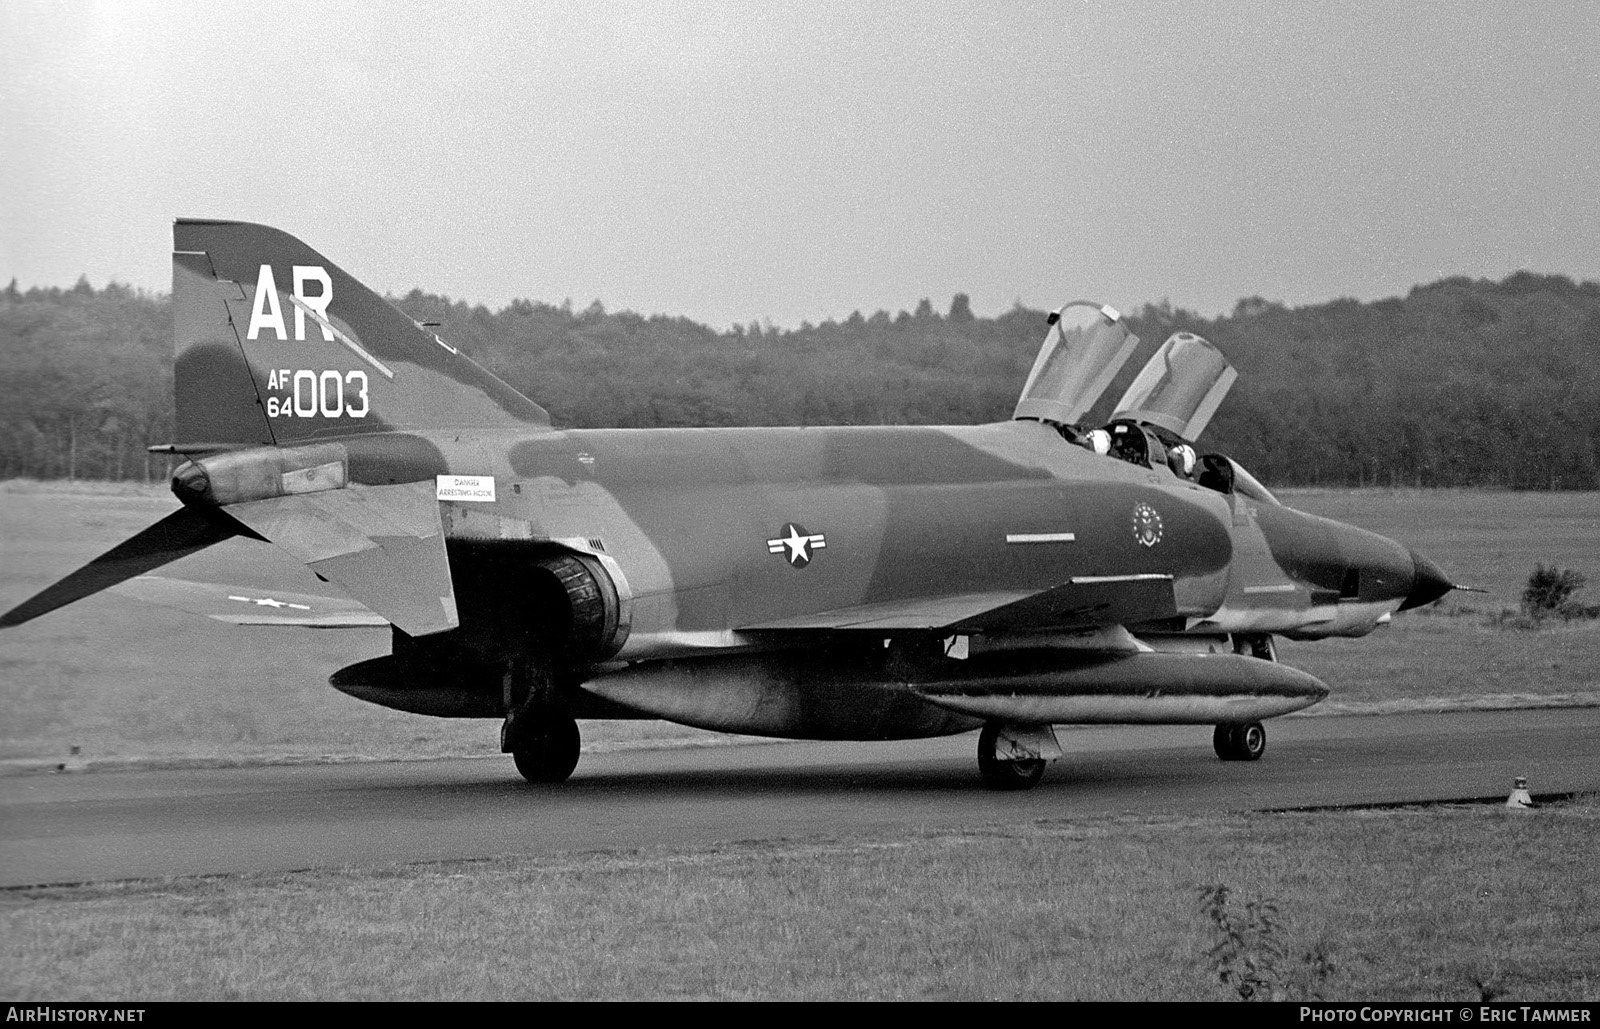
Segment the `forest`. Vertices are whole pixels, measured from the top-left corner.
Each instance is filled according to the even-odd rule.
[[[1519,271],[1499,282],[1453,277],[1413,288],[1408,295],[1366,303],[1345,299],[1293,308],[1257,297],[1242,299],[1225,315],[1209,319],[1161,301],[1124,312],[1142,345],[1090,421],[1109,415],[1109,406],[1152,350],[1174,331],[1194,331],[1214,342],[1238,367],[1240,379],[1199,447],[1229,454],[1274,486],[1470,486],[1564,490],[1600,488],[1600,283]],[[1008,418],[1046,329],[1045,312],[1018,305],[995,317],[976,317],[965,294],[956,294],[942,314],[928,298],[891,316],[886,310],[787,329],[757,324],[720,331],[684,318],[518,300],[496,311],[415,289],[391,301],[548,409],[558,427],[607,427],[977,423]],[[112,283],[98,290],[81,278],[75,287],[0,290],[0,477],[161,480],[168,463],[145,448],[172,441],[172,321],[170,297]]]

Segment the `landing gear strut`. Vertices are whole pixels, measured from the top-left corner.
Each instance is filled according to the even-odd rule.
[[[576,721],[557,697],[553,663],[545,654],[534,652],[512,662],[504,673],[506,716],[501,732],[501,750],[512,755],[518,771],[528,782],[550,784],[564,782],[575,769],[580,753],[580,734]]]
[[[1224,724],[1216,726],[1213,739],[1214,748],[1219,758],[1225,761],[1256,761],[1264,754],[1266,743],[1264,727],[1258,722],[1239,724]]]
[[[992,790],[1013,791],[1028,789],[1034,786],[1041,780],[1048,762],[1043,757],[1014,759],[1006,759],[1001,756],[1002,734],[1007,728],[997,723],[989,723],[980,732],[978,748],[978,762],[981,781],[985,787]]]

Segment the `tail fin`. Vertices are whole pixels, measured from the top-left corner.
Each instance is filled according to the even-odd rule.
[[[173,260],[176,358],[176,433],[181,444],[280,445],[367,432],[549,426],[545,410],[438,338],[304,243],[277,229],[243,222],[180,220],[175,223]]]
[[[184,507],[115,547],[0,617],[0,629],[18,625],[172,561],[196,552],[240,533],[239,524],[223,516],[189,507]]]

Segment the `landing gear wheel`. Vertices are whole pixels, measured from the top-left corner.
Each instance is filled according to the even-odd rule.
[[[978,763],[982,785],[991,790],[1014,791],[1028,789],[1036,785],[1043,776],[1047,763],[1045,759],[1015,760],[1003,760],[996,754],[996,746],[1001,727],[993,723],[984,727],[980,734],[978,748]]]
[[[550,784],[563,782],[571,775],[579,759],[580,733],[575,720],[566,714],[553,712],[540,717],[536,725],[521,729],[516,748],[511,751],[517,769],[526,780],[533,783]]]
[[[1226,724],[1216,726],[1213,739],[1214,748],[1219,758],[1225,761],[1256,761],[1264,754],[1266,742],[1264,727],[1258,722],[1242,724]]]

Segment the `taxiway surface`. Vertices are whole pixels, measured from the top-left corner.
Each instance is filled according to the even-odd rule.
[[[0,777],[0,886],[339,867],[373,868],[403,863],[498,856],[693,847],[744,840],[840,838],[910,830],[970,828],[1111,813],[1187,813],[1505,797],[1515,776],[1527,776],[1535,793],[1600,792],[1600,708],[1291,719],[1268,722],[1269,750],[1260,763],[1222,763],[1212,755],[1209,726],[1061,729],[1064,756],[1034,791],[998,795],[977,785],[974,734],[936,740],[883,743],[797,743],[586,754],[572,780],[556,788],[522,784],[508,758]]]

